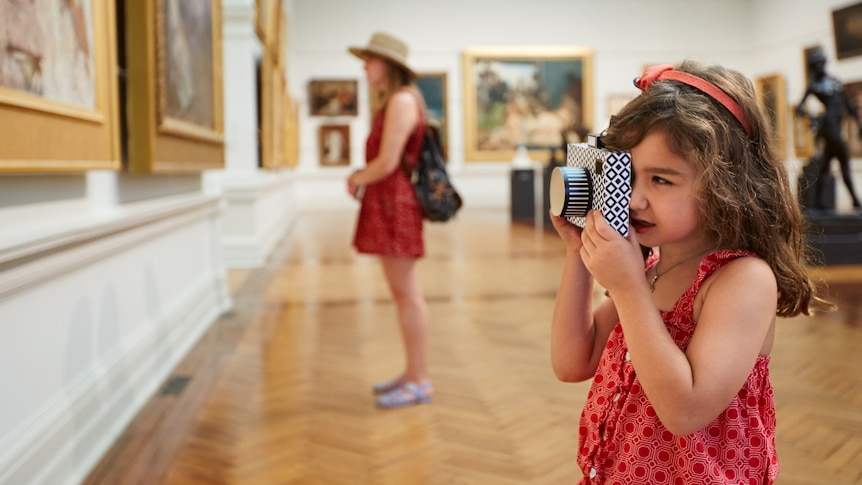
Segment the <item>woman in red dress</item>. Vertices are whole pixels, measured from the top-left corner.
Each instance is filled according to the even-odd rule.
[[[347,191],[362,202],[353,244],[360,253],[379,255],[387,282],[395,302],[406,353],[406,369],[398,377],[374,385],[373,391],[378,395],[377,406],[384,408],[393,408],[430,402],[433,391],[428,375],[427,365],[429,320],[427,306],[416,270],[416,260],[424,254],[422,213],[414,194],[411,182],[401,168],[402,158],[409,164],[415,164],[421,149],[425,126],[423,98],[413,84],[415,75],[406,62],[408,48],[402,41],[388,34],[379,32],[373,34],[367,47],[350,47],[349,52],[363,60],[367,79],[372,91],[372,127],[366,143],[366,167],[351,174],[347,181]]]

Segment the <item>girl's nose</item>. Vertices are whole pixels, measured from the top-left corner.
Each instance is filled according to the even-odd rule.
[[[640,187],[639,180],[633,176],[632,186],[632,190],[630,204],[630,208],[633,210],[641,210],[647,207],[647,201],[644,192]]]

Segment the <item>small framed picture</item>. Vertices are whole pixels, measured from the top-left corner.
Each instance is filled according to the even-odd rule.
[[[808,160],[814,153],[814,137],[811,130],[810,121],[807,117],[797,114],[793,105],[790,106],[793,117],[792,119],[793,123],[792,127],[793,131],[793,147],[795,157]]]
[[[340,124],[338,125],[321,125],[319,129],[319,158],[321,166],[350,166],[350,127],[346,124]]]
[[[837,58],[840,60],[851,57],[862,55],[862,33],[859,28],[862,18],[862,2],[858,2],[832,11],[833,31]]]
[[[310,80],[309,88],[310,116],[357,116],[357,96],[358,82],[354,80]]]
[[[847,142],[851,157],[856,158],[862,157],[862,138],[860,138],[859,125],[855,119],[851,116],[846,116],[843,122],[843,137]],[[850,100],[858,109],[862,107],[862,81],[854,81],[843,84],[845,91]]]
[[[786,155],[786,137],[788,112],[787,108],[788,104],[786,92],[786,83],[782,73],[755,78],[755,86],[758,102],[766,115],[769,128],[773,135],[778,151],[778,156],[783,159]]]
[[[426,120],[430,123],[434,123],[438,127],[441,140],[441,148],[443,153],[444,159],[448,160],[448,107],[447,84],[447,72],[417,72],[416,84],[424,99],[426,106]]]

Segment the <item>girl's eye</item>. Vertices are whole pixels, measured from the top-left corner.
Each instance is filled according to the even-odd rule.
[[[663,177],[654,176],[652,180],[655,184],[660,185],[669,185],[672,183],[666,179],[662,178]]]

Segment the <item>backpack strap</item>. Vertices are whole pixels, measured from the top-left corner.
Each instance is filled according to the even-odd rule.
[[[415,88],[410,87],[406,88],[402,88],[416,97],[419,116],[417,124],[410,136],[402,154],[400,166],[402,171],[407,179],[412,183],[414,182],[413,177],[415,165],[421,157],[422,145],[416,160],[412,168],[408,162],[407,148],[415,134],[416,129],[423,126],[421,142],[424,146],[424,139],[428,136],[429,126],[425,118],[425,111],[423,107],[422,99],[417,92]]]

